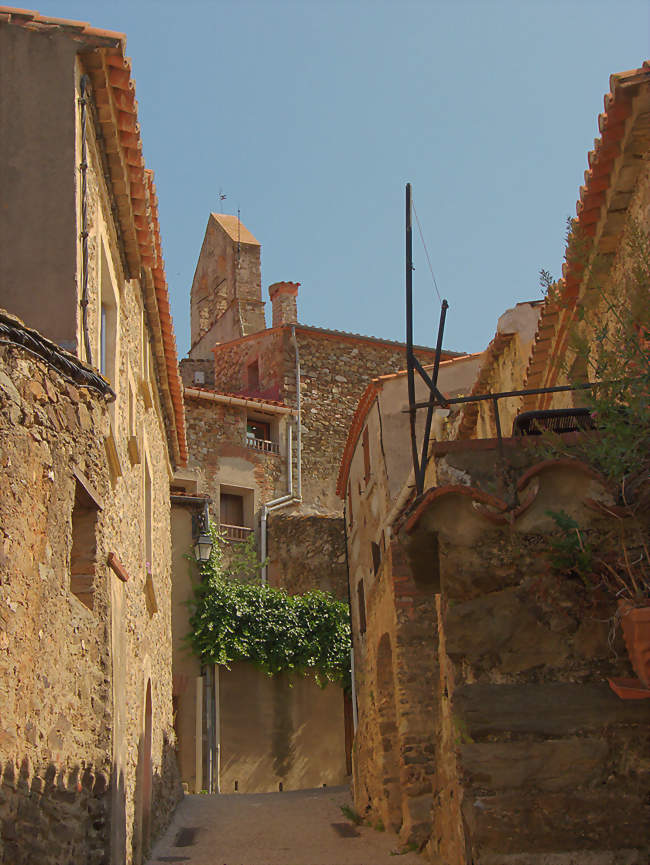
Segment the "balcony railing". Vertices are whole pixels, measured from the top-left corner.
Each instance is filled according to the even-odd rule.
[[[279,446],[277,443],[267,440],[259,439],[251,435],[247,435],[246,443],[248,447],[255,449],[262,452],[278,454],[280,453]]]
[[[220,530],[227,541],[245,541],[253,531],[253,529],[247,527],[230,525],[222,523],[220,525]]]

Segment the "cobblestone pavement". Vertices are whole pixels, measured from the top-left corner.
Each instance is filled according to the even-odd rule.
[[[267,794],[187,795],[177,809],[170,827],[153,849],[148,865],[162,865],[166,863],[187,863],[191,865],[425,865],[425,859],[411,851],[399,856],[399,842],[395,835],[363,826],[356,826],[343,815],[340,806],[351,805],[349,790],[341,787]]]

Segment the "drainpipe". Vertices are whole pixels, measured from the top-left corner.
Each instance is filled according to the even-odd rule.
[[[205,701],[206,723],[206,735],[208,744],[207,755],[207,792],[211,794],[213,790],[213,719],[212,682],[211,684],[213,667],[210,664],[205,671]]]
[[[86,75],[82,75],[80,82],[80,97],[78,101],[80,108],[81,142],[81,162],[79,167],[81,175],[81,230],[80,234],[82,247],[81,278],[82,286],[80,303],[82,311],[82,329],[85,352],[85,359],[88,364],[93,365],[92,353],[88,323],[88,285],[89,263],[88,241],[89,233],[88,227],[87,160],[87,106],[90,98],[88,93],[91,79]],[[97,367],[100,363],[98,358]]]
[[[207,757],[207,789],[210,794],[220,791],[220,731],[218,726],[219,710],[218,667],[209,664],[205,672],[205,701],[206,723],[206,736],[208,744]],[[207,498],[204,502],[203,520],[206,533],[210,531],[210,522],[208,501]]]
[[[352,624],[350,621],[350,634],[351,638],[350,659],[351,687],[351,699],[353,711],[353,730],[355,734],[358,726],[358,714],[356,690],[354,641]],[[350,580],[350,571],[348,549],[347,510],[347,505],[344,498],[343,516],[344,526],[345,562],[346,566],[348,607],[350,611],[350,619],[352,610]]]
[[[263,504],[261,509],[260,526],[260,538],[261,562],[265,562],[267,555],[267,520],[269,512],[278,509],[302,502],[301,441],[301,402],[300,379],[300,360],[297,340],[294,325],[291,329],[291,338],[294,344],[295,356],[296,396],[296,457],[297,461],[296,478],[296,495],[293,490],[292,449],[292,431],[290,426],[288,431],[287,452],[288,493],[283,496]],[[261,584],[267,584],[267,566],[263,565],[261,572]]]

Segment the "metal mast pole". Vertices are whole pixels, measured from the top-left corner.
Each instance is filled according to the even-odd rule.
[[[414,370],[413,333],[413,309],[412,286],[413,259],[412,250],[412,219],[411,184],[407,182],[405,203],[406,207],[405,218],[406,268],[405,274],[406,280],[406,352],[411,444],[413,464],[417,493],[421,492],[419,481],[420,475],[416,431],[415,389]]]

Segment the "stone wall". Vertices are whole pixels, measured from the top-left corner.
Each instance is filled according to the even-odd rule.
[[[440,584],[437,651],[441,673],[435,734],[436,775],[433,799],[433,830],[429,847],[431,856],[458,865],[479,861],[488,865],[540,865],[547,862],[646,863],[650,847],[647,773],[638,769],[650,760],[650,744],[644,732],[650,719],[650,708],[645,701],[621,701],[609,687],[607,678],[630,676],[630,667],[615,620],[615,600],[571,573],[556,573],[550,565],[550,541],[557,529],[548,510],[564,510],[584,527],[583,541],[599,543],[613,528],[593,501],[607,502],[607,492],[579,462],[537,463],[533,464],[520,487],[522,504],[510,519],[498,514],[498,500],[477,486],[441,488],[424,501],[402,531],[411,555],[434,536],[439,546]],[[476,484],[475,453],[464,466]]]
[[[303,449],[303,497],[307,506],[320,512],[341,513],[341,503],[335,494],[336,479],[349,428],[360,397],[372,378],[405,369],[405,349],[401,346],[338,335],[330,335],[304,329],[296,329],[300,353]],[[284,400],[295,406],[295,376],[292,363],[286,374],[284,389]],[[430,362],[434,352],[420,352],[423,362]]]
[[[276,511],[268,516],[268,555],[270,560],[268,570],[268,580],[271,585],[285,588],[290,594],[300,594],[313,589],[319,589],[333,593],[338,599],[348,603],[348,586],[343,518],[315,515],[285,514]]]
[[[436,776],[434,753],[434,733],[437,709],[436,698],[438,679],[436,644],[437,625],[434,593],[414,581],[405,554],[397,542],[392,542],[374,582],[365,581],[364,595],[366,624],[365,633],[361,633],[358,622],[360,599],[356,590],[353,598],[355,667],[358,720],[353,759],[355,805],[359,813],[399,833],[402,843],[421,845],[428,840],[431,830],[432,785]]]
[[[0,760],[3,784],[0,799],[0,861],[9,863],[60,862],[73,857],[96,863],[109,861],[109,840],[112,709],[110,647],[106,635],[110,620],[107,568],[96,574],[92,612],[70,590],[70,525],[76,485],[73,469],[82,470],[103,498],[110,492],[108,471],[97,432],[105,431],[107,416],[102,397],[63,382],[59,375],[15,348],[0,347],[0,445],[3,483],[0,489],[0,673]],[[111,546],[104,534],[105,513],[99,511],[98,560],[104,560]]]
[[[181,792],[173,752],[174,739],[172,697],[171,621],[171,539],[169,485],[171,470],[168,441],[169,433],[162,404],[151,329],[145,309],[144,288],[137,280],[127,280],[94,128],[90,124],[88,156],[89,221],[88,323],[91,339],[97,334],[93,357],[94,365],[99,365],[99,298],[105,294],[110,281],[118,309],[112,384],[118,398],[109,409],[110,432],[119,466],[111,468],[111,492],[106,509],[106,531],[111,536],[114,550],[130,577],[128,583],[111,582],[111,640],[113,656],[113,699],[115,710],[113,733],[113,764],[119,780],[112,785],[114,810],[118,806],[118,789],[123,778],[126,822],[122,833],[112,821],[113,846],[126,847],[126,862],[141,859],[152,838],[165,826]],[[147,690],[150,685],[152,780],[150,816],[143,791],[147,706]],[[150,482],[151,519],[148,532],[146,514],[147,476]],[[151,557],[147,566],[147,533]]]
[[[265,330],[251,337],[216,346],[214,353],[214,374],[215,386],[219,391],[275,400],[284,400],[283,387],[288,363],[293,363],[293,353],[289,344],[289,330],[279,329]],[[256,360],[258,364],[259,387],[249,388],[248,369]]]
[[[303,510],[324,513],[341,513],[341,504],[335,493],[336,478],[349,427],[361,394],[372,378],[403,369],[405,365],[404,347],[398,345],[341,334],[327,333],[297,325],[296,330],[301,370],[301,385]],[[218,346],[215,351],[215,386],[222,391],[282,401],[293,407],[297,405],[296,394],[295,349],[291,339],[290,326],[261,332],[250,337]],[[250,390],[246,370],[256,360],[259,368],[259,388]],[[422,350],[418,354],[424,362],[431,362],[434,351]]]
[[[243,407],[226,405],[198,397],[188,396],[186,400],[186,422],[189,458],[188,467],[196,471],[198,490],[212,499],[210,510],[213,520],[219,522],[219,502],[221,485],[247,489],[254,495],[253,514],[256,514],[262,501],[269,501],[286,491],[286,457],[282,455],[286,446],[284,437],[286,433],[282,432],[280,454],[258,451],[245,445],[247,410]]]
[[[264,327],[264,305],[261,299],[260,266],[260,245],[244,226],[239,227],[235,217],[221,214],[210,214],[208,223],[191,290],[191,326],[192,358],[209,357],[211,349],[215,342],[225,342]]]
[[[201,387],[214,387],[214,363],[213,359],[196,359],[184,358],[179,365],[182,382],[185,387],[192,387],[196,386]],[[195,381],[195,372],[203,372],[203,382]]]
[[[131,862],[148,842],[142,838],[145,688],[151,682],[152,726],[151,765],[152,776],[150,833],[154,836],[166,822],[180,792],[172,752],[169,581],[169,547],[166,472],[154,475],[154,514],[158,523],[153,541],[160,548],[152,571],[158,611],[153,614],[147,600],[142,552],[142,505],[132,493],[139,489],[140,467],[115,483],[107,463],[104,441],[111,420],[103,397],[63,381],[59,374],[18,348],[2,347],[0,354],[0,431],[4,481],[0,498],[2,536],[0,582],[2,632],[0,650],[2,705],[0,756],[5,782],[2,804],[3,862],[33,862],[34,850],[44,848],[56,863],[73,854],[88,862]],[[71,576],[75,520],[73,510],[80,483],[97,499],[94,566],[89,609]],[[113,552],[130,578],[125,583],[106,563]],[[159,454],[165,453],[157,420],[149,432],[157,431]],[[58,830],[51,816],[62,815],[67,831]],[[23,847],[22,838],[29,838],[33,847]]]
[[[384,522],[392,501],[380,452],[380,423],[375,406],[366,417],[371,473],[366,479],[360,446],[349,465],[355,506],[348,524],[352,617],[358,715],[353,768],[355,808],[363,815],[399,830],[402,843],[426,844],[431,859],[454,865],[571,865],[641,865],[650,854],[647,803],[649,744],[643,731],[650,718],[648,701],[621,701],[607,684],[610,677],[629,677],[631,672],[620,634],[615,629],[616,600],[570,573],[556,574],[550,563],[551,544],[558,528],[548,511],[563,510],[583,527],[584,543],[599,543],[615,529],[603,508],[612,507],[611,494],[586,466],[575,460],[545,461],[533,441],[504,439],[504,471],[499,475],[495,441],[435,443],[423,496],[411,503],[389,528]],[[455,480],[429,485],[452,472]]]

